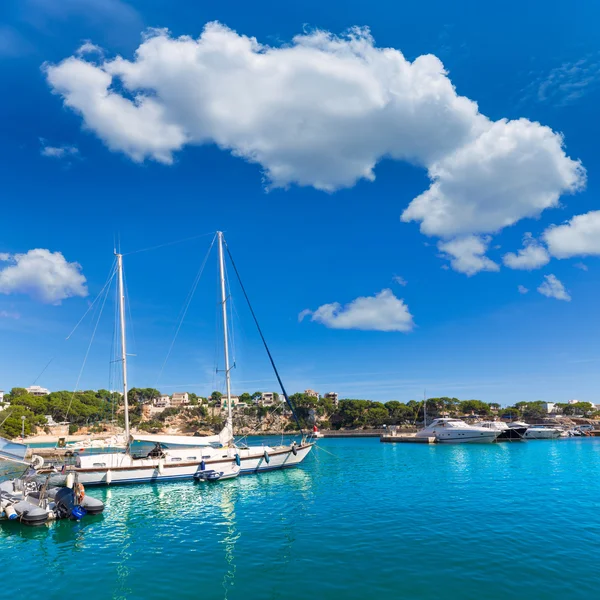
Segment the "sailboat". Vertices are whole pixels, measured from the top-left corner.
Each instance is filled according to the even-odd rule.
[[[77,474],[79,482],[85,485],[104,485],[190,479],[209,481],[232,478],[239,475],[298,466],[311,451],[314,442],[303,435],[301,441],[279,446],[241,446],[235,444],[233,428],[227,310],[228,298],[226,294],[224,256],[224,240],[222,232],[217,232],[219,263],[220,287],[224,344],[227,410],[227,419],[224,427],[218,435],[201,437],[148,435],[131,435],[130,430],[128,397],[125,304],[123,277],[123,255],[115,252],[117,261],[120,337],[124,405],[125,437],[128,443],[126,451],[122,453],[106,453],[77,456],[75,466],[66,467],[61,475],[54,476],[53,483],[65,480],[67,474],[72,472]],[[287,394],[250,304],[249,306],[285,398],[296,420],[300,426],[294,407]],[[134,450],[135,442],[151,443],[152,447],[140,453]],[[242,284],[244,295],[248,299]]]

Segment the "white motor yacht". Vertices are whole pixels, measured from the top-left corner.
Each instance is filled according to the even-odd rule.
[[[562,432],[559,428],[541,425],[532,425],[534,426],[529,426],[525,433],[525,439],[555,439],[560,437]]]
[[[419,438],[428,437],[435,437],[437,443],[490,443],[494,442],[501,432],[499,430],[476,426],[469,425],[460,419],[452,418],[437,418],[429,425],[417,433],[415,437]]]

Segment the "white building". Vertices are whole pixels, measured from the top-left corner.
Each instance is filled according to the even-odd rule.
[[[4,402],[4,393],[6,393],[2,390],[0,390],[0,403]]]
[[[233,396],[230,396],[232,407],[232,409],[236,409],[235,408],[240,402],[239,397],[237,396],[231,395]],[[227,398],[224,394],[221,398],[221,406],[222,410],[227,410]]]
[[[312,397],[318,399],[319,399],[319,393],[311,389],[308,389],[304,391],[304,394],[310,397]]]
[[[171,406],[177,407],[189,404],[189,394],[186,392],[177,392],[173,394],[171,400]]]
[[[334,406],[338,406],[339,402],[338,393],[332,392],[328,392],[330,393],[325,393],[324,397],[325,399],[329,399],[333,401]]]
[[[157,408],[162,408],[162,409],[170,407],[171,403],[171,399],[168,395],[164,395],[159,398],[155,398],[152,402],[154,407]]]
[[[28,393],[29,394],[35,396],[43,396],[48,394],[51,392],[47,389],[36,385],[34,385],[27,388],[25,388]]]
[[[542,405],[545,410],[547,414],[552,414],[557,412],[557,410],[555,406],[555,403],[549,402],[544,402]]]
[[[581,400],[574,399],[570,399],[569,401],[568,399],[568,404],[572,405],[575,404],[579,403],[580,401]]]
[[[273,406],[276,402],[276,394],[273,392],[262,392],[260,397],[257,401],[258,406]]]

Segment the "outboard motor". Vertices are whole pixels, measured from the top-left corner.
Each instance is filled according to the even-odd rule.
[[[74,490],[69,488],[61,488],[56,494],[54,500],[56,504],[56,510],[58,518],[73,518],[79,521],[86,513],[85,509],[77,504]]]

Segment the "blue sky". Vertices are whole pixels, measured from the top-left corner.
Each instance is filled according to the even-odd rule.
[[[600,164],[597,154],[600,57],[595,26],[600,10],[587,2],[573,5],[507,2],[500,9],[473,2],[431,2],[393,7],[389,2],[217,3],[101,0],[6,0],[0,9],[0,68],[6,91],[0,101],[3,139],[0,150],[3,233],[0,244],[1,389],[31,384],[52,358],[37,383],[53,389],[74,388],[95,322],[89,315],[69,341],[63,341],[100,291],[111,267],[114,238],[122,242],[131,310],[131,385],[208,393],[223,383],[216,373],[216,253],[211,256],[165,369],[159,377],[184,301],[207,250],[215,230],[223,229],[290,392],[311,388],[348,397],[409,400],[426,393],[509,403],[529,399],[598,401],[599,331],[595,300],[599,291],[600,213],[596,213]],[[234,391],[275,389],[274,380],[238,288],[231,286],[236,309]],[[110,296],[78,387],[108,387],[113,310]],[[181,242],[146,252],[136,251],[177,241]]]

